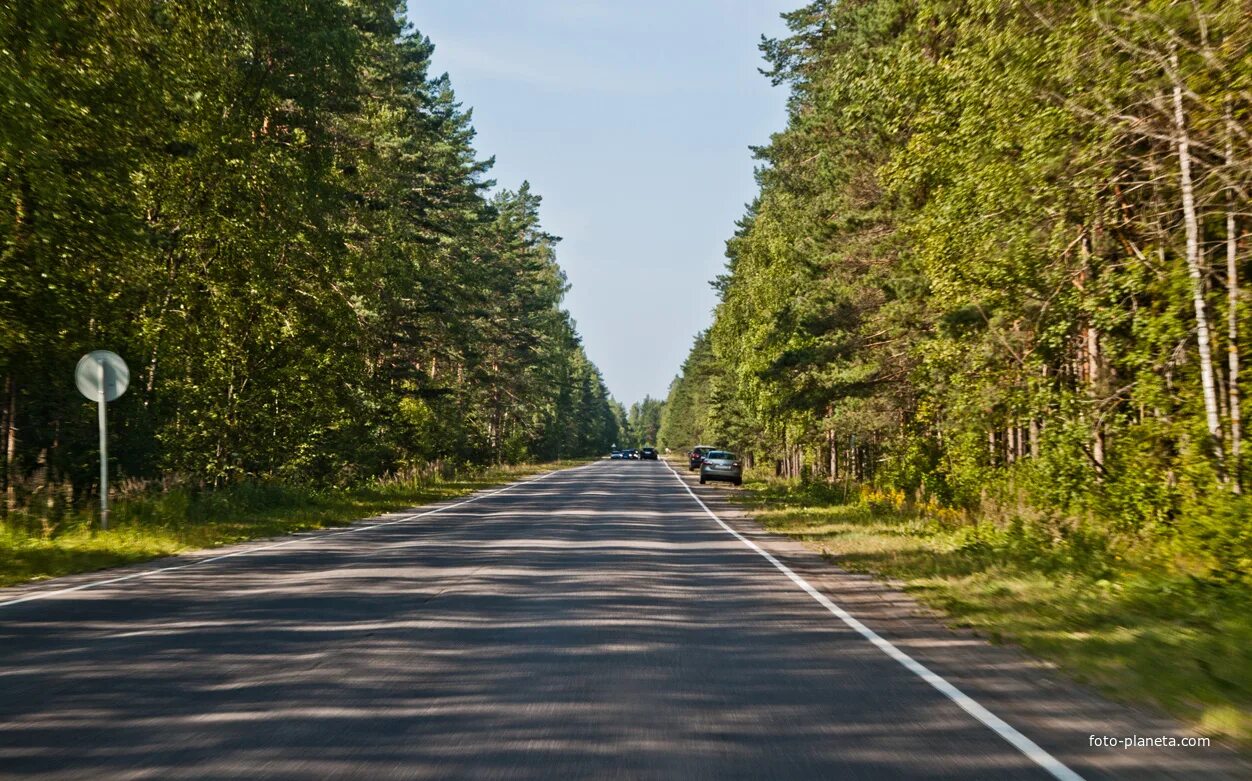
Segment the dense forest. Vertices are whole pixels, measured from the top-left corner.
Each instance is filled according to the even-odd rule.
[[[1051,3],[966,0],[818,0],[786,16],[790,35],[762,43],[770,79],[790,89],[788,125],[757,152],[759,193],[728,242],[728,267],[714,284],[721,297],[711,329],[698,337],[665,407],[664,444],[679,448],[700,440],[733,447],[781,476],[865,487],[903,502],[972,512],[1046,548],[1081,538],[1116,559],[1137,554],[1209,583],[1252,578],[1244,404],[1250,327],[1247,278],[1252,174],[1252,23],[1245,4],[1221,0]]]
[[[74,363],[89,349],[112,349],[129,361],[131,390],[110,408],[115,469],[125,479],[218,486],[259,479],[337,486],[431,462],[479,464],[580,456],[602,451],[618,437],[618,415],[561,302],[567,286],[539,217],[540,198],[527,187],[497,191],[474,147],[471,115],[458,104],[447,77],[430,73],[431,42],[405,25],[400,2],[320,0],[172,4],[130,0],[100,4],[18,1],[0,7],[0,317],[0,426],[7,507],[22,506],[36,495],[71,505],[95,492],[95,410],[73,386]]]
[[[664,402],[646,395],[643,400],[632,404],[628,411],[623,411],[620,427],[622,434],[618,444],[634,448],[649,446],[655,446],[659,438]]]

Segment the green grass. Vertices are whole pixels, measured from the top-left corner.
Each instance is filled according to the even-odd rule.
[[[108,532],[99,530],[95,513],[85,509],[53,520],[15,512],[0,522],[0,586],[8,585],[109,568],[189,551],[296,532],[342,525],[382,513],[445,500],[570,463],[502,467],[446,479],[436,478],[380,480],[354,489],[324,490],[282,485],[242,485],[223,490],[194,494],[182,489],[144,495],[115,502]]]
[[[1029,527],[972,522],[955,513],[910,511],[880,493],[844,497],[843,491],[820,485],[803,486],[759,479],[749,481],[743,500],[766,529],[798,538],[847,570],[870,573],[900,582],[922,602],[947,614],[954,625],[970,627],[994,642],[1013,642],[1122,701],[1155,703],[1206,734],[1230,740],[1246,752],[1252,751],[1252,591],[1246,581],[1210,582],[1162,565],[1159,558],[1136,556],[1131,548],[1077,531],[1055,536],[1042,535]]]

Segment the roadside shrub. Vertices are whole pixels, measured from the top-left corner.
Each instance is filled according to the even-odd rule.
[[[1209,496],[1204,502],[1189,508],[1183,513],[1178,525],[1180,537],[1190,542],[1207,561],[1208,567],[1204,577],[1217,583],[1252,587],[1252,497],[1223,492]]]

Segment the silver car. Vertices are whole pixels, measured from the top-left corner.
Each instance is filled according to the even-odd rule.
[[[704,455],[700,468],[700,474],[699,483],[704,484],[710,480],[728,481],[738,486],[742,484],[742,466],[737,456],[729,451],[713,450]]]

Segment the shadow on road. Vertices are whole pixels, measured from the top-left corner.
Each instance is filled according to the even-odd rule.
[[[710,523],[662,465],[615,463],[569,472],[409,524],[337,536],[8,609],[0,617],[0,765],[5,773],[29,776],[195,778],[357,776],[365,778],[470,777],[582,777],[1043,778],[1032,763],[842,625],[746,548]]]

